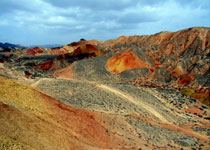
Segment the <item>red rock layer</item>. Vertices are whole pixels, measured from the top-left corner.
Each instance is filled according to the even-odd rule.
[[[26,54],[29,55],[35,56],[38,55],[53,55],[60,54],[73,53],[72,55],[74,56],[79,54],[88,53],[94,53],[98,56],[99,55],[103,55],[104,53],[98,50],[93,44],[100,43],[102,42],[91,40],[93,41],[89,41],[83,40],[82,41],[76,42],[71,43],[62,47],[50,48],[45,48],[37,47],[30,49],[26,50]]]
[[[89,44],[87,44],[79,45],[82,43],[75,43],[77,44],[73,44],[75,46],[80,46],[75,49],[75,50],[70,53],[64,53],[59,55],[54,59],[34,66],[38,69],[41,69],[46,71],[49,70],[55,70],[60,69],[60,61],[64,60],[64,61],[69,59],[73,59],[73,57],[77,57],[79,59],[81,58],[79,57],[86,58],[100,56],[101,56],[107,53],[102,51],[101,51],[93,45]],[[70,46],[72,46],[72,45],[71,43]]]
[[[44,52],[42,48],[36,47],[31,49],[26,50],[26,53],[29,55],[35,56],[39,54],[42,54]]]

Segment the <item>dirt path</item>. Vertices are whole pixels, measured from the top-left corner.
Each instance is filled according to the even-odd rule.
[[[151,107],[147,105],[147,104],[140,100],[136,99],[129,95],[115,88],[105,85],[101,84],[97,84],[96,87],[100,88],[106,91],[113,93],[118,96],[133,103],[137,105],[139,105],[161,120],[164,123],[169,123],[168,120],[165,119],[165,117]]]
[[[36,87],[43,81],[52,81],[54,79],[48,78],[43,78],[41,79],[40,79],[30,84],[31,87]]]
[[[157,111],[147,104],[142,101],[141,99],[137,99],[122,91],[113,87],[107,85],[101,84],[94,82],[89,81],[73,80],[75,83],[75,81],[78,82],[86,83],[95,85],[95,87],[103,89],[105,91],[110,92],[116,95],[117,96],[122,98],[130,102],[132,102],[132,103],[141,107],[152,114],[156,117],[160,119],[163,123],[169,123],[169,121],[162,115]],[[30,86],[35,87],[42,81],[45,80],[51,80],[49,79],[41,79],[37,81]]]

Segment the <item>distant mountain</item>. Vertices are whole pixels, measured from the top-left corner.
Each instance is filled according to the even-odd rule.
[[[4,48],[2,49],[9,48],[27,48],[25,46],[17,44],[5,43],[1,43],[0,41],[0,47]]]
[[[60,47],[64,45],[58,44],[50,44],[48,45],[33,45],[28,47],[31,48],[40,47],[43,48],[51,48]]]

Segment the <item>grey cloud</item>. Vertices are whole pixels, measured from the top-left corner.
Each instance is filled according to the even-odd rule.
[[[0,12],[3,13],[9,13],[14,11],[18,9],[23,10],[23,9],[26,10],[28,9],[23,6],[25,5],[21,5],[21,4],[11,0],[1,0],[0,3]]]
[[[132,24],[146,22],[151,22],[156,21],[156,20],[155,16],[150,16],[152,15],[147,14],[147,12],[130,12],[132,13],[128,13],[120,17],[119,20],[120,23]]]
[[[106,1],[98,0],[44,0],[44,1],[49,3],[57,7],[65,8],[72,7],[77,7],[86,8],[94,10],[119,10],[119,11],[123,9],[127,8],[131,6],[134,6],[138,4],[143,5],[157,5],[165,2],[168,0],[104,0]]]
[[[47,2],[57,7],[67,8],[70,7],[77,7],[86,8],[94,10],[120,10],[133,5],[137,4],[139,0],[108,0],[104,1],[98,0],[65,0],[44,0]]]
[[[174,31],[183,28],[195,26],[210,26],[208,18],[210,13],[208,8],[209,0],[151,0],[32,0],[34,1],[26,0],[0,0],[0,33],[4,33],[4,39],[12,38],[15,40],[18,36],[18,39],[22,38],[27,44],[27,38],[22,37],[21,32],[25,32],[25,36],[31,36],[30,40],[31,44],[33,41],[42,42],[63,43],[73,40],[79,40],[80,38],[105,40],[123,35],[142,34],[149,34],[162,31],[160,30],[169,30]],[[17,29],[11,31],[12,28]],[[7,32],[3,32],[3,30],[7,30]],[[5,33],[11,34],[10,36]]]
[[[19,1],[13,0],[0,0],[0,13],[12,13],[12,14],[18,11],[33,12],[35,13],[40,11],[40,6],[42,6],[38,3],[36,2],[43,2],[38,0],[37,1],[33,1],[33,2],[26,0],[17,0]]]
[[[182,6],[189,7],[193,8],[192,9],[200,7],[202,9],[210,9],[210,1],[208,0],[174,0]]]

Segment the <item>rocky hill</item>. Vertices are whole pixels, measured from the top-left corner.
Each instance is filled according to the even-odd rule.
[[[62,47],[50,48],[42,48],[38,47],[21,50],[0,52],[0,149],[11,149],[76,150],[98,150],[113,149],[124,150],[157,149],[165,150],[186,149],[209,149],[210,144],[210,83],[209,79],[210,73],[210,28],[199,28],[186,29],[175,32],[162,32],[152,35],[126,37],[122,36],[117,39],[105,41],[87,41],[83,39],[78,42],[74,42]]]
[[[145,36],[121,37],[115,40],[110,40],[99,46],[103,50],[113,50],[111,51],[117,54],[111,58],[107,62],[107,69],[114,74],[118,74],[122,77],[126,79],[131,80],[132,75],[132,82],[137,86],[148,86],[167,88],[167,87],[178,88],[178,89],[182,88],[181,92],[189,94],[193,97],[199,99],[206,104],[210,105],[210,96],[206,96],[210,94],[209,89],[210,85],[210,33],[209,28],[191,28],[176,32],[161,32],[151,36]],[[204,94],[205,96],[201,98]]]

